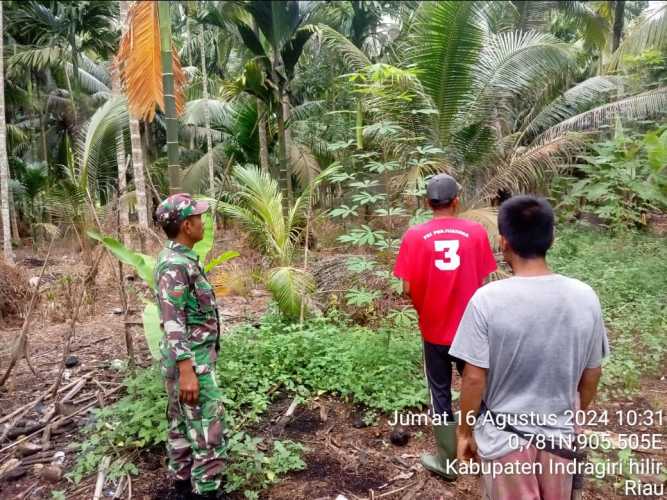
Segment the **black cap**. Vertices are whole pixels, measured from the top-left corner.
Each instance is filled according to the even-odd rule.
[[[459,186],[456,180],[451,176],[447,174],[439,174],[429,179],[427,186],[427,198],[431,201],[441,203],[449,203],[459,194]]]

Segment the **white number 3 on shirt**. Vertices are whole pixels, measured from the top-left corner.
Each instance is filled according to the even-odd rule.
[[[444,259],[436,259],[435,264],[437,268],[444,271],[455,270],[460,266],[460,257],[457,252],[458,251],[460,242],[457,240],[439,240],[434,242],[436,252],[444,252]]]

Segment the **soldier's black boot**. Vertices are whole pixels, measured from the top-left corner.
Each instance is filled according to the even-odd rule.
[[[192,487],[191,482],[188,478],[188,480],[174,480],[174,486],[173,490],[174,494],[173,496],[174,500],[184,500],[188,499],[192,492]]]
[[[192,494],[191,480],[176,480],[170,485],[166,485],[154,492],[153,496],[153,500],[188,500]]]
[[[194,500],[225,500],[229,497],[221,490],[217,490],[219,491],[207,492],[202,494],[192,493],[189,499]]]

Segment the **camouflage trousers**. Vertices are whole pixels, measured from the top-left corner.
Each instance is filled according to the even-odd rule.
[[[167,448],[169,468],[177,480],[191,480],[194,492],[200,494],[212,491],[216,491],[220,488],[223,471],[223,456],[225,445],[223,433],[223,422],[224,408],[222,402],[222,393],[215,379],[215,373],[198,374],[199,388],[199,399],[196,405],[185,404],[179,400],[179,390],[178,379],[164,379],[168,396],[168,406],[167,410],[168,424]]]

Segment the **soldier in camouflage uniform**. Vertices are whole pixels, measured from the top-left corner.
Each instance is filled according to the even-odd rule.
[[[224,450],[222,394],[215,379],[215,365],[218,354],[219,322],[214,292],[193,249],[194,244],[203,238],[203,223],[200,215],[208,210],[207,202],[193,200],[188,194],[175,194],[164,200],[156,209],[156,220],[164,229],[169,239],[157,259],[155,270],[155,291],[164,333],[161,343],[161,366],[168,396],[168,438],[167,445],[169,468],[175,478],[175,491],[171,498],[221,498],[220,488],[223,469],[222,455]]]

